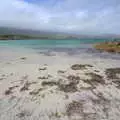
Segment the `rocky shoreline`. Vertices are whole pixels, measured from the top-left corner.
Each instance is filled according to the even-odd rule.
[[[113,53],[120,53],[120,41],[115,41],[111,42],[107,42],[99,43],[95,45],[94,46],[95,49],[102,51]]]

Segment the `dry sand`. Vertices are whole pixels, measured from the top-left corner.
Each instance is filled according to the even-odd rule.
[[[120,116],[120,60],[105,59],[101,58],[85,57],[84,55],[80,57],[76,56],[77,57],[72,57],[64,54],[60,54],[49,56],[41,54],[34,53],[34,51],[24,52],[17,51],[11,50],[2,50],[0,53],[0,120],[119,120]],[[106,71],[109,68],[115,68],[110,70]]]

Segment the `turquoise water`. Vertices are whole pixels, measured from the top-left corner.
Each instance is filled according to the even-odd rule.
[[[14,45],[12,44],[17,45],[25,45],[30,44],[28,45],[33,44],[33,45],[36,44],[40,44],[44,45],[48,44],[46,45],[50,44],[49,45],[64,44],[73,44],[84,43],[85,44],[90,43],[94,43],[106,41],[105,39],[81,39],[79,40],[12,40],[4,41],[6,40],[1,41],[3,40],[0,41],[0,46],[1,44],[5,44]]]
[[[75,54],[79,55],[84,53],[85,54],[90,54],[94,56],[105,57],[103,58],[110,57],[117,59],[120,59],[120,55],[116,54],[112,55],[114,54],[105,53],[101,53],[93,48],[93,44],[100,42],[108,41],[112,41],[109,39],[110,40],[102,39],[81,39],[79,40],[16,40],[0,41],[0,48],[4,47],[11,48],[18,48],[23,50],[24,51],[23,47],[24,48],[29,50],[32,49],[30,50],[34,50],[36,51],[34,52],[41,53],[41,50],[44,54],[49,55],[50,55],[51,52],[64,52],[68,54],[69,55],[77,55]]]
[[[83,45],[89,44],[93,44],[98,42],[102,42],[106,40],[104,39],[81,39],[79,40],[12,40],[4,41],[0,41],[0,46],[10,46],[14,47],[12,46],[16,47],[15,46],[19,47],[17,46],[21,47],[25,47],[34,48],[32,49],[36,48],[40,49],[41,48],[51,48],[49,47],[54,48],[52,47],[58,48],[56,47],[60,48],[64,48],[62,47],[69,48],[83,47]]]
[[[23,48],[32,49],[36,51],[36,52],[40,52],[41,50],[53,52],[67,52],[71,54],[74,54],[78,52],[84,52],[89,49],[92,49],[92,46],[94,43],[106,41],[103,39],[81,39],[79,40],[12,40],[4,41],[0,41],[0,46],[4,47],[2,46],[9,47],[23,49]]]

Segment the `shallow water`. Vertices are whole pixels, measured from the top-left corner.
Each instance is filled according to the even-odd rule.
[[[51,53],[57,54],[64,53],[71,56],[79,56],[85,54],[87,56],[94,57],[96,56],[102,58],[100,57],[107,59],[107,58],[116,59],[120,59],[120,54],[114,54],[103,52],[98,51],[93,48],[93,44],[100,42],[109,41],[111,40],[99,39],[81,39],[79,40],[12,40],[4,41],[0,41],[0,48],[3,49],[3,47],[6,48],[13,48],[9,50],[11,50],[17,48],[17,49],[25,51],[26,50],[33,50],[38,53],[41,54],[49,55],[49,56],[53,54]]]

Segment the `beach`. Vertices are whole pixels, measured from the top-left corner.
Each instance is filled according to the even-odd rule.
[[[120,59],[106,58],[85,53],[81,54],[71,55],[67,54],[64,52],[50,52],[48,55],[43,52],[37,52],[33,50],[19,50],[14,48],[12,49],[9,47],[0,47],[0,120],[118,120],[120,116]]]

